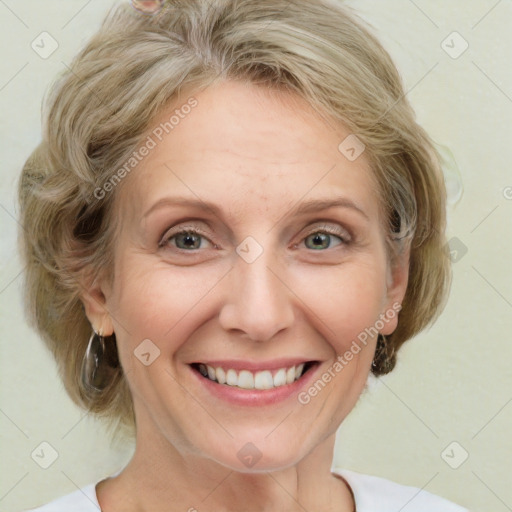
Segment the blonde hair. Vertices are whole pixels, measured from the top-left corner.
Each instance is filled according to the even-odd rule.
[[[107,273],[112,263],[115,218],[112,214],[117,188],[108,194],[95,194],[140,144],[155,116],[186,87],[198,91],[219,80],[244,80],[270,88],[294,92],[307,100],[318,112],[345,125],[364,144],[380,189],[382,204],[388,223],[388,245],[394,255],[411,247],[409,281],[396,331],[386,339],[393,351],[432,322],[443,307],[449,284],[449,262],[445,241],[445,192],[439,157],[425,131],[416,122],[393,61],[361,19],[337,2],[326,0],[209,0],[169,0],[154,17],[138,12],[126,3],[113,8],[96,34],[74,60],[69,70],[55,82],[47,99],[42,141],[26,162],[20,180],[21,244],[26,266],[25,289],[28,315],[55,357],[65,388],[74,402],[109,420],[111,426],[134,428],[133,405],[128,385],[122,372],[102,394],[91,396],[85,391],[80,378],[81,363],[91,331],[80,297],[80,281],[86,273],[93,279]],[[377,375],[392,370],[394,359],[387,369],[374,368]]]

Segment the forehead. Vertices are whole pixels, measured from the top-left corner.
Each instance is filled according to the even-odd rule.
[[[122,203],[137,216],[153,202],[166,195],[185,195],[214,202],[231,209],[233,213],[253,208],[257,214],[279,204],[294,203],[302,198],[334,196],[340,191],[371,211],[377,211],[374,179],[368,161],[364,153],[352,162],[337,147],[351,134],[344,126],[334,121],[327,122],[302,98],[287,92],[271,90],[250,83],[222,82],[197,93],[188,95],[184,93],[154,120],[150,132],[154,145],[147,156],[139,162],[123,184]],[[193,108],[181,108],[193,104]]]

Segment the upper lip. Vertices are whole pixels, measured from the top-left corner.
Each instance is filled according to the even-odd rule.
[[[301,358],[294,357],[296,358],[286,358],[269,360],[269,361],[232,360],[227,359],[223,360],[203,360],[197,361],[191,364],[203,364],[215,368],[220,367],[224,369],[245,370],[254,371],[277,370],[283,368],[289,368],[293,366],[297,366],[304,363],[313,362],[313,359]]]

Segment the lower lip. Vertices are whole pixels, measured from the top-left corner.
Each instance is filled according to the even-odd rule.
[[[312,379],[320,364],[316,363],[309,370],[293,383],[275,388],[264,390],[250,390],[218,383],[202,376],[200,373],[191,367],[189,367],[193,374],[197,378],[207,391],[216,397],[233,404],[247,406],[260,406],[276,404],[292,397],[296,397],[302,388],[306,387]]]

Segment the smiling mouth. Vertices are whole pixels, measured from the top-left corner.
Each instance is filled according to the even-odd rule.
[[[308,361],[295,366],[285,367],[274,370],[268,370],[258,371],[227,369],[220,367],[215,367],[202,363],[195,363],[190,366],[203,377],[218,384],[249,390],[265,390],[282,387],[291,384],[304,376],[318,362],[312,361]]]

